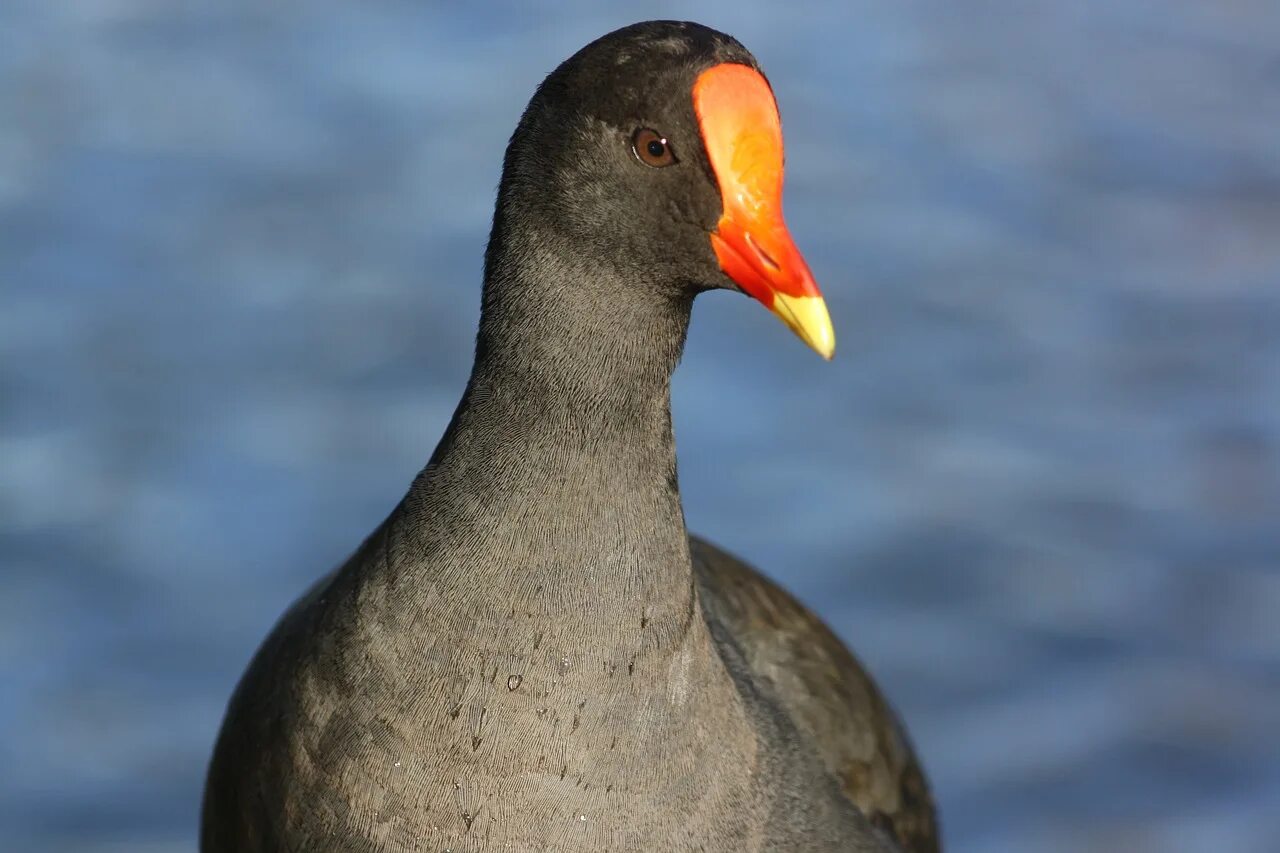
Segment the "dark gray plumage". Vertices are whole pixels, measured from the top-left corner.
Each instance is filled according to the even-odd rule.
[[[351,558],[292,607],[259,650],[231,701],[208,775],[201,839],[203,853],[271,851],[936,850],[936,829],[924,779],[892,713],[847,650],[814,616],[750,568],[686,534],[678,490],[668,384],[683,347],[693,297],[708,287],[731,287],[706,241],[722,209],[689,99],[697,73],[718,62],[756,63],[735,40],[697,25],[662,22],[627,27],[584,48],[543,82],[509,144],[486,264],[483,307],[474,372],[447,432],[404,500]],[[680,163],[657,171],[636,163],[626,143],[635,127],[663,127]]]

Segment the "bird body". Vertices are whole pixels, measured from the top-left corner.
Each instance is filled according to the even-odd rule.
[[[713,171],[700,149],[687,80],[726,63],[756,72],[754,58],[729,37],[695,25],[658,22],[626,28],[584,48],[541,86],[509,146],[489,250],[475,367],[455,415],[430,461],[395,510],[343,566],[320,582],[288,611],[259,650],[232,698],[210,769],[202,826],[203,853],[275,851],[936,850],[931,803],[910,747],[869,678],[817,618],[750,568],[687,534],[678,490],[669,382],[683,347],[694,296],[709,286],[729,286],[708,237],[722,212]],[[710,187],[643,183],[667,172],[616,155],[636,126],[660,122],[683,133],[644,154],[660,165],[682,164]],[[636,203],[644,213],[627,221],[625,205]]]

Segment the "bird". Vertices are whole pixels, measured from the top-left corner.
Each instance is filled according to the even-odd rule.
[[[474,367],[444,436],[397,506],[340,567],[319,580],[286,611],[255,654],[228,703],[207,774],[199,834],[202,853],[286,851],[937,851],[940,830],[925,773],[902,724],[866,670],[813,612],[748,564],[687,531],[679,492],[669,393],[697,294],[713,290],[739,291],[763,304],[821,356],[831,359],[836,342],[826,304],[781,215],[783,149],[778,104],[755,56],[729,35],[690,22],[652,21],[627,26],[593,41],[561,64],[539,84],[507,146],[487,250]]]

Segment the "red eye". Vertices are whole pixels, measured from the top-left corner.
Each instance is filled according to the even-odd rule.
[[[632,144],[633,152],[640,161],[652,167],[664,167],[674,164],[676,160],[669,141],[655,130],[648,128],[642,128],[635,131],[632,138]]]

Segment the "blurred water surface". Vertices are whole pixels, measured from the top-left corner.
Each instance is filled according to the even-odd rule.
[[[735,34],[759,55],[780,97],[788,139],[788,218],[832,305],[842,347],[835,363],[821,364],[758,306],[723,293],[701,299],[674,400],[689,524],[760,565],[817,607],[878,674],[907,719],[933,777],[952,851],[1280,850],[1280,50],[1280,7],[1273,2],[907,2],[504,5],[5,0],[0,17],[0,766],[0,846],[13,851],[192,851],[203,768],[224,703],[249,655],[288,600],[351,549],[389,510],[432,449],[466,378],[478,305],[480,260],[504,143],[538,79],[584,42],[637,17],[691,17]]]

